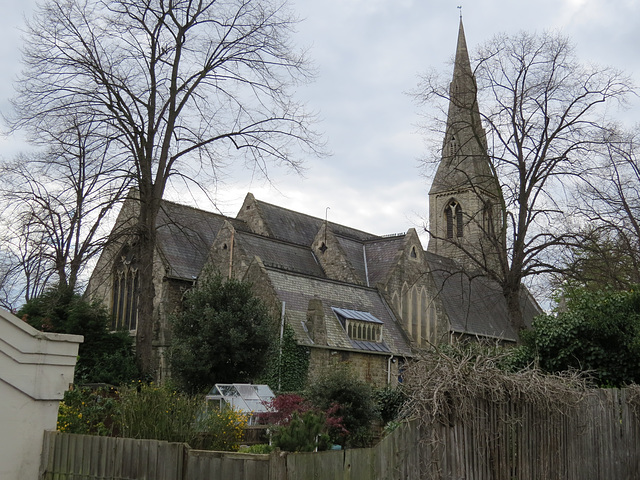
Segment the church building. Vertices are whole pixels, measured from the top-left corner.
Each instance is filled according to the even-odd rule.
[[[255,294],[265,301],[274,319],[285,321],[295,331],[296,341],[310,352],[310,375],[330,367],[335,361],[348,361],[362,378],[377,386],[397,383],[402,366],[419,348],[450,341],[457,337],[486,338],[501,342],[517,342],[517,333],[510,322],[506,304],[499,286],[486,277],[473,274],[485,264],[498,265],[505,260],[500,185],[490,165],[462,23],[460,23],[446,133],[443,143],[442,158],[429,193],[429,245],[425,251],[414,228],[401,235],[379,236],[261,201],[249,193],[236,217],[228,217],[164,200],[157,222],[158,242],[155,255],[154,346],[157,379],[161,380],[169,374],[166,353],[171,341],[169,315],[179,307],[182,296],[208,268],[230,277],[251,282]],[[138,295],[134,237],[121,236],[108,243],[96,265],[87,290],[91,298],[100,298],[112,311],[114,328],[136,329]],[[133,198],[124,204],[114,229],[135,219],[136,202]],[[540,312],[534,300],[526,294],[521,302],[526,323]]]

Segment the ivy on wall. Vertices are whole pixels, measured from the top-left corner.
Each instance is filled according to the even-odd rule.
[[[266,372],[264,375],[262,382],[268,384],[274,391],[281,392],[294,392],[303,390],[306,385],[309,367],[309,348],[297,344],[293,328],[289,325],[285,323],[281,345],[280,341],[274,342],[274,347],[270,353]]]

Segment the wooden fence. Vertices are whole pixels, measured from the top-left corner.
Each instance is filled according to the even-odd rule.
[[[46,432],[40,479],[46,480],[108,479],[127,480],[148,479],[171,480],[203,480],[207,479],[268,480],[342,479],[347,480],[410,479],[459,480],[465,479],[522,480],[565,479],[570,480],[613,479],[620,480],[637,478],[640,471],[640,423],[626,390],[595,390],[575,408],[567,412],[543,413],[533,405],[521,402],[505,403],[475,402],[474,422],[464,421],[454,414],[445,422],[420,428],[415,422],[401,426],[372,448],[312,453],[294,453],[274,452],[268,455],[259,455],[191,450],[186,444]]]

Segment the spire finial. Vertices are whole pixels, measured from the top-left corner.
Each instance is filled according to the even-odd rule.
[[[459,9],[459,16],[461,21],[462,19],[462,5],[460,5],[456,7]]]

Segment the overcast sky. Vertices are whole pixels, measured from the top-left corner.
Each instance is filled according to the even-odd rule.
[[[427,215],[428,191],[431,179],[421,175],[418,158],[427,156],[426,147],[416,125],[420,121],[418,109],[406,93],[416,87],[419,74],[433,68],[450,74],[458,28],[459,11],[456,7],[461,3],[467,41],[470,50],[501,32],[560,30],[574,41],[580,59],[619,67],[632,75],[637,85],[640,77],[640,0],[476,0],[464,2],[453,0],[298,0],[291,3],[302,19],[295,39],[298,45],[307,47],[318,72],[317,80],[296,93],[323,119],[317,128],[324,133],[331,156],[323,159],[307,158],[305,177],[277,170],[272,171],[274,187],[260,179],[231,178],[218,189],[217,208],[225,214],[235,215],[246,193],[250,190],[258,199],[323,218],[328,207],[328,219],[378,234],[401,233],[412,227],[421,228]],[[31,14],[36,0],[0,0],[3,14],[0,18],[0,110],[5,111],[12,92],[12,82],[20,68],[20,27],[23,17]],[[20,148],[17,138],[1,138],[0,157],[10,157]],[[628,123],[634,124],[640,117],[636,102],[635,108],[625,114]],[[199,207],[209,209],[214,207],[203,203]]]

